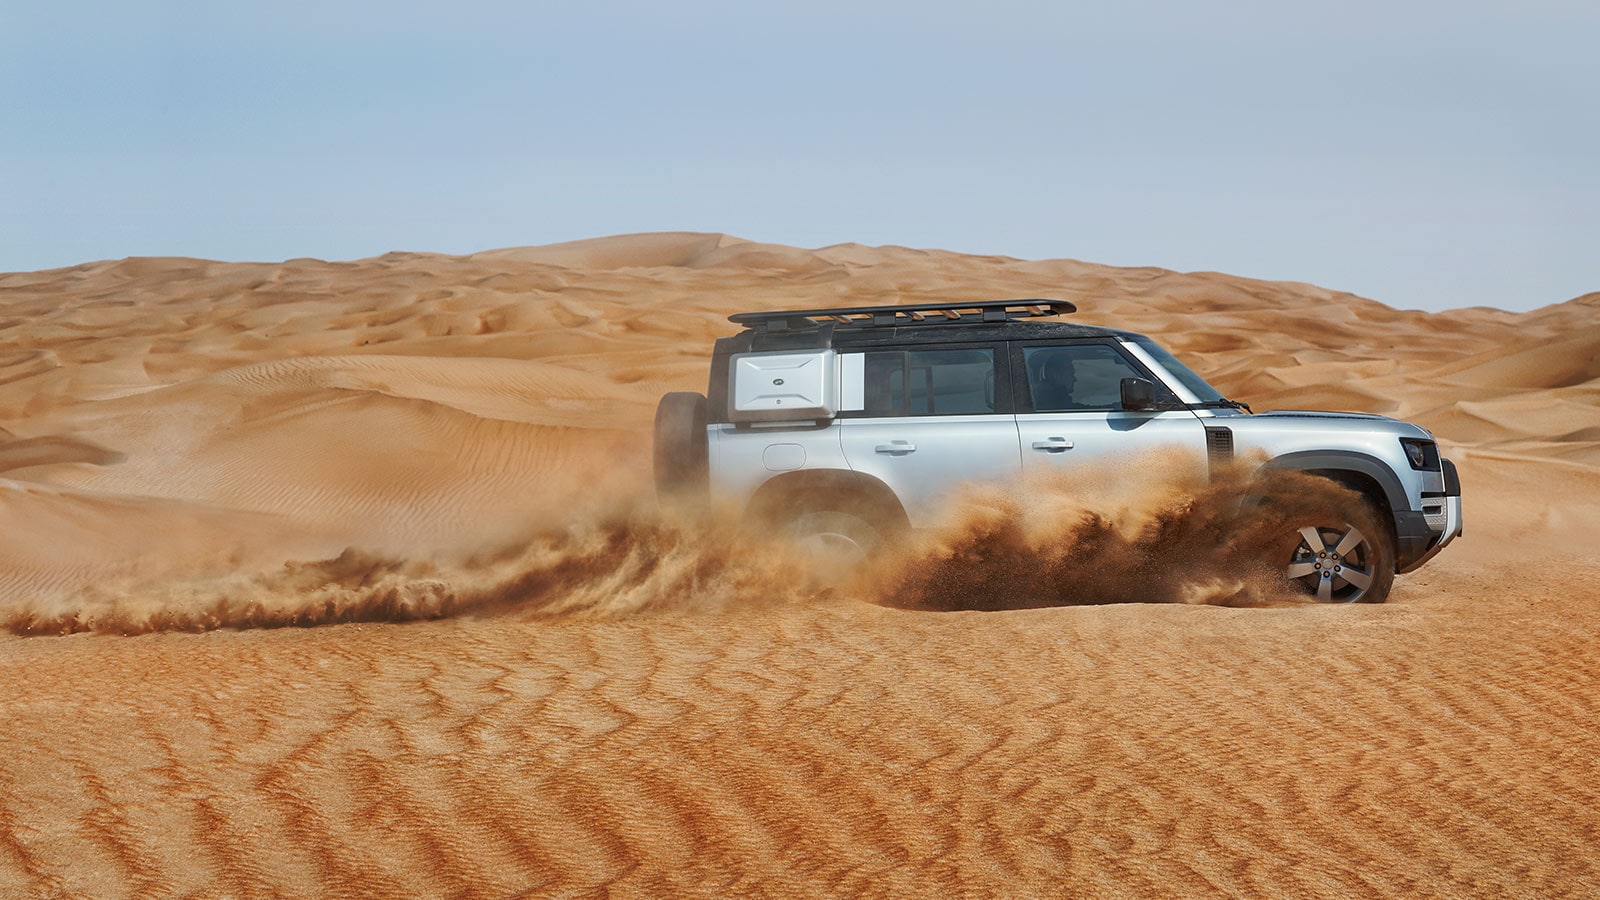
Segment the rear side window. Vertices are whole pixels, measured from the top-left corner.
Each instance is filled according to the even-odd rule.
[[[996,380],[995,355],[992,349],[970,349],[873,351],[865,353],[865,416],[944,415],[988,414],[996,411]]]

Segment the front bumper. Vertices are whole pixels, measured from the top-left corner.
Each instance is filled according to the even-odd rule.
[[[1425,501],[1424,515],[1429,531],[1438,532],[1424,552],[1397,570],[1401,575],[1415,570],[1429,561],[1463,532],[1463,518],[1460,482],[1455,466],[1450,460],[1442,460],[1445,486],[1445,496],[1441,498],[1431,498]],[[1442,499],[1442,506],[1437,504]]]

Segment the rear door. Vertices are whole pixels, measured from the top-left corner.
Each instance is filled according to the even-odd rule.
[[[1096,340],[1076,342],[1017,342],[1011,346],[1010,360],[1018,407],[1017,422],[1023,475],[1069,471],[1112,458],[1131,463],[1157,449],[1178,447],[1187,463],[1205,465],[1205,434],[1201,419],[1190,410],[1124,411],[1120,401],[1120,382],[1125,376],[1153,380],[1159,393],[1165,390],[1153,376],[1115,341]]]
[[[1011,398],[1010,365],[1002,342],[865,351],[861,409],[839,414],[844,455],[853,470],[877,477],[897,493],[914,527],[926,526],[941,504],[964,482],[1015,478],[1021,471],[1017,427]]]

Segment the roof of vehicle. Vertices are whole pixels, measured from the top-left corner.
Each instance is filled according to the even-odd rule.
[[[1124,330],[1054,321],[1040,321],[1076,311],[1075,304],[1063,300],[1023,299],[1013,300],[970,301],[867,307],[849,307],[745,313],[729,316],[730,321],[748,326],[738,337],[753,351],[851,346],[872,346],[963,342],[1144,337]]]

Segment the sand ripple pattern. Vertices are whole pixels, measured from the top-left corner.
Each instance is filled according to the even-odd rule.
[[[933,615],[855,605],[791,607],[710,617],[675,614],[575,623],[497,619],[283,631],[26,641],[6,644],[6,754],[0,760],[0,894],[7,896],[550,896],[554,895],[853,896],[1055,895],[1065,884],[1098,895],[1282,896],[1575,895],[1600,889],[1593,847],[1600,831],[1594,669],[1563,664],[1588,653],[1593,605],[1486,603],[1465,617],[1446,594],[1474,587],[1455,578],[1404,608],[1309,611],[1276,618],[1257,610],[1133,606]]]

